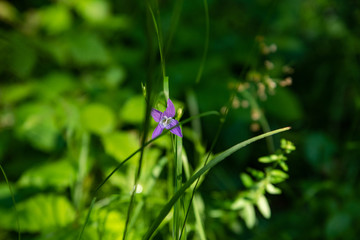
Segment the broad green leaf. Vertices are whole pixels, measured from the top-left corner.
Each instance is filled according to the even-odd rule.
[[[30,169],[23,173],[18,183],[20,186],[33,187],[44,188],[52,186],[53,187],[67,187],[72,185],[75,180],[76,174],[74,167],[70,163],[69,161],[65,160],[59,160],[61,161],[47,163],[43,165],[36,167]]]
[[[20,83],[22,84],[17,84],[6,86],[2,86],[2,89],[0,97],[1,101],[6,104],[12,104],[25,99],[30,96],[34,93],[34,84],[32,83]]]
[[[129,123],[137,124],[142,123],[144,118],[145,108],[146,107],[144,97],[141,95],[136,95],[138,96],[131,97],[124,105],[121,109],[120,116],[123,121]]]
[[[84,108],[81,113],[81,118],[82,122],[87,130],[96,134],[102,135],[110,132],[114,129],[115,125],[115,116],[113,112],[110,108],[105,105],[97,103],[92,103],[94,104],[86,105]]]
[[[90,22],[95,23],[100,23],[104,21],[109,17],[110,13],[110,7],[108,2],[107,1],[97,0],[79,0],[74,3],[76,9],[84,19]]]
[[[124,68],[120,66],[113,66],[106,70],[105,74],[104,75],[104,80],[106,84],[109,88],[114,88],[116,87],[123,82],[126,76],[126,73]]]
[[[260,212],[264,217],[268,219],[269,217],[270,219],[271,213],[270,207],[266,198],[264,195],[260,195],[257,200],[257,204],[256,202],[258,208]]]
[[[28,232],[32,233],[49,230],[50,229],[64,226],[72,222],[75,218],[75,211],[69,201],[65,197],[52,194],[44,195],[46,194],[40,194],[21,202],[17,202],[17,208],[21,229],[24,232]],[[16,219],[16,214],[12,209],[6,208],[0,208],[0,224],[3,229],[12,230],[17,230]]]
[[[70,28],[72,24],[72,15],[69,8],[66,5],[62,4],[54,4],[42,9],[39,12],[41,24],[46,31],[51,34],[56,34],[64,31]]]
[[[238,144],[237,144],[230,148],[217,155],[206,165],[199,170],[187,181],[183,185],[172,197],[167,204],[163,207],[158,216],[153,222],[143,239],[149,239],[167,215],[175,203],[184,193],[192,184],[197,179],[203,175],[208,172],[208,170],[215,166],[222,161],[235,152],[244,147],[254,142],[267,137],[291,129],[288,127],[276,130],[266,133],[260,135],[249,139]]]
[[[72,59],[74,63],[81,66],[93,64],[101,65],[105,64],[109,62],[109,54],[102,39],[93,33],[81,32],[75,32],[69,35],[67,40],[70,46],[70,51]]]
[[[57,139],[59,133],[56,125],[55,120],[54,114],[52,110],[49,106],[39,103],[31,104],[24,105],[17,109],[15,114],[16,118],[16,130],[17,136],[21,138],[30,142],[32,146],[41,150],[46,151],[52,151],[56,147],[56,143]]]
[[[42,96],[46,98],[52,99],[57,98],[57,101],[61,94],[74,89],[74,79],[72,75],[62,72],[52,72],[39,81],[36,88],[38,93]]]
[[[114,132],[103,136],[102,141],[105,148],[105,152],[110,155],[112,156],[120,162],[139,148],[139,144],[138,140],[134,135],[127,132]]]

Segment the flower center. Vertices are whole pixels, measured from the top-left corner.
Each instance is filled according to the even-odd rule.
[[[160,119],[160,124],[165,128],[166,127],[171,123],[172,119],[172,117],[169,117],[163,116],[161,120]]]

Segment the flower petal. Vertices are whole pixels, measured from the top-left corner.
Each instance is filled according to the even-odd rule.
[[[164,116],[169,117],[174,117],[175,115],[175,108],[171,100],[169,99],[168,98],[167,104],[167,108],[165,112],[164,111]]]
[[[158,125],[153,132],[152,137],[152,139],[156,138],[158,136],[162,133],[163,129],[159,123]]]
[[[180,123],[176,120],[174,119],[173,118],[171,122],[167,127],[166,125],[166,129],[170,129],[171,129],[171,130],[169,131],[176,135],[182,137],[183,137],[182,132],[180,126],[178,126],[174,128],[173,128],[174,127],[175,126],[179,124]]]
[[[151,115],[156,122],[159,122],[161,119],[163,113],[156,109],[152,108],[151,113]]]

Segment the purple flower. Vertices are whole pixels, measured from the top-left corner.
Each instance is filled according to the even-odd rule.
[[[163,112],[157,110],[153,108],[152,108],[151,112],[151,116],[153,117],[155,121],[159,123],[157,127],[155,129],[152,135],[152,139],[156,138],[157,136],[161,134],[164,128],[168,129],[172,129],[169,131],[178,136],[183,137],[180,126],[178,126],[174,128],[172,128],[180,123],[177,120],[173,119],[175,115],[175,108],[171,100],[169,98],[167,102],[167,107],[165,111]]]

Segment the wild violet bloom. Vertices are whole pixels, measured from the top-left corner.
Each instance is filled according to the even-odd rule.
[[[183,137],[180,126],[174,127],[176,128],[170,129],[180,123],[177,120],[173,119],[175,115],[175,108],[171,100],[169,98],[167,102],[167,107],[164,113],[153,108],[152,108],[151,112],[151,116],[153,117],[155,121],[159,123],[157,127],[155,129],[152,135],[152,139],[156,138],[157,136],[161,134],[164,128],[172,130],[169,131],[178,136]]]

